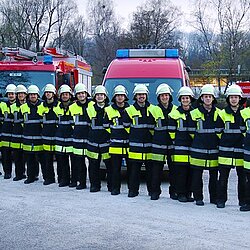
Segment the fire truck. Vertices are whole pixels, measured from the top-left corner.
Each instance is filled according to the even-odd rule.
[[[29,85],[34,84],[38,86],[41,92],[46,84],[51,83],[55,85],[57,89],[63,84],[67,84],[73,89],[77,83],[84,83],[91,94],[91,79],[93,74],[91,67],[82,57],[69,52],[54,48],[45,48],[40,52],[35,52],[19,48],[11,48],[5,47],[0,50],[0,56],[2,59],[0,62],[0,95],[4,96],[5,89],[8,84],[12,83],[16,85],[22,84],[28,87]]]

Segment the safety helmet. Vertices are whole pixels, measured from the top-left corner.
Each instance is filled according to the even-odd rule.
[[[76,96],[77,93],[86,92],[88,97],[89,96],[90,96],[85,85],[86,84],[80,83],[76,84],[76,85],[74,89],[74,95]]]
[[[72,96],[72,91],[70,87],[68,85],[64,84],[62,85],[61,86],[58,91],[58,95],[61,96],[62,93],[70,93]]]
[[[172,91],[173,91],[168,84],[164,83],[161,84],[157,87],[156,92],[157,97],[161,94],[169,94],[170,96],[172,95]]]
[[[196,100],[194,98],[194,94],[191,88],[187,86],[184,86],[180,88],[177,95],[178,100],[180,101],[182,95],[183,96],[189,96],[191,97],[191,101],[192,101]]]
[[[15,93],[16,87],[14,84],[11,84],[7,85],[7,86],[5,90],[5,95],[6,97],[8,93]]]
[[[27,94],[27,89],[24,85],[20,84],[19,86],[18,84],[15,90],[15,93],[18,94],[19,93],[23,93]]]
[[[38,94],[39,96],[39,88],[35,85],[30,85],[28,88],[27,93],[30,94]]]
[[[204,103],[203,102],[201,99],[202,95],[212,95],[214,98],[213,103],[217,103],[215,94],[215,89],[212,84],[205,84],[201,89],[200,94],[198,100],[200,103]]]
[[[128,99],[128,93],[126,89],[123,85],[118,85],[114,88],[112,100],[110,101],[114,102],[115,100],[115,96],[121,94],[125,95],[125,101],[129,100]]]
[[[137,84],[134,89],[133,92],[134,97],[136,94],[147,94],[148,96],[149,92],[149,91],[146,85],[144,84]]]
[[[96,85],[94,92],[94,96],[97,94],[105,94],[107,97],[108,93],[106,89],[103,85],[98,85],[97,87]]]
[[[44,94],[46,92],[50,92],[54,94],[56,94],[56,89],[54,85],[50,83],[46,85],[44,89]]]
[[[229,86],[226,92],[226,100],[229,105],[229,96],[233,96],[232,95],[236,96],[240,96],[240,99],[239,104],[241,105],[245,103],[247,98],[243,97],[243,92],[240,86],[239,86],[235,84],[234,84],[230,86]]]

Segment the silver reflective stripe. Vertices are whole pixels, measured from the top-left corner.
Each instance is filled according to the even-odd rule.
[[[13,122],[14,119],[6,118],[5,117],[3,121],[6,122]]]
[[[1,133],[2,136],[11,137],[13,135],[10,133]]]
[[[240,130],[246,130],[246,126],[240,126]]]
[[[245,153],[243,154],[250,155],[250,151],[245,149],[243,152]]]
[[[72,138],[67,138],[55,137],[55,141],[56,140],[64,142],[71,142],[72,140]]]
[[[71,125],[72,121],[59,121],[58,124],[61,125]]]
[[[91,142],[88,141],[88,144],[95,147],[109,147],[110,144],[108,143],[103,143],[99,144]]]
[[[91,128],[94,130],[103,130],[105,128],[102,126],[92,126]]]
[[[197,130],[197,133],[215,133],[216,130],[214,129],[201,129]]]
[[[174,130],[177,128],[174,126],[164,126],[160,127],[155,127],[155,130],[159,131],[164,130]]]
[[[42,138],[42,136],[23,136],[24,139],[35,140],[43,139]]]
[[[38,124],[42,122],[42,120],[25,120],[24,123],[27,124]]]
[[[24,136],[21,135],[15,134],[14,133],[12,137],[17,138],[22,138]]]
[[[128,127],[132,124],[130,123],[125,123],[124,121],[123,125],[126,127]]]
[[[227,147],[219,146],[219,150],[221,151],[232,152],[242,153],[244,150],[241,148],[237,148]]]
[[[239,129],[224,129],[224,131],[222,132],[227,133],[233,133],[234,134],[241,133],[241,130]]]
[[[88,140],[88,144],[95,147],[98,147],[98,144],[97,143],[89,142]]]
[[[23,121],[23,119],[17,119],[13,121],[15,122],[13,123],[22,123]]]
[[[42,136],[42,139],[45,140],[55,140],[55,137]]]
[[[210,154],[214,154],[218,153],[218,150],[216,149],[209,150],[207,149],[203,149],[191,148],[190,151],[199,153],[203,153],[208,154],[206,153]]]
[[[56,124],[57,122],[57,120],[43,120],[43,124]]]
[[[125,143],[129,143],[129,140],[122,140],[114,139],[110,139],[110,142],[115,143],[120,143],[124,144]]]
[[[78,121],[74,123],[76,124],[74,125],[85,125],[85,126],[89,125],[89,123],[85,121]]]
[[[178,150],[189,151],[190,147],[182,146],[174,146],[174,148]]]
[[[181,132],[184,131],[188,131],[188,128],[186,127],[180,127],[176,129]]]
[[[141,124],[135,125],[131,124],[131,127],[136,128],[154,128],[154,125],[145,124]]]
[[[216,127],[215,132],[220,133],[223,131],[223,128],[217,128]]]
[[[152,144],[153,149],[154,148],[162,149],[166,149],[169,147],[166,145],[164,145]]]
[[[139,147],[151,147],[152,145],[152,143],[140,143],[130,142],[129,144],[130,146]]]
[[[110,128],[115,129],[124,129],[124,126],[122,125],[110,125]]]
[[[86,139],[79,139],[73,138],[73,142],[78,143],[86,143],[89,141]]]

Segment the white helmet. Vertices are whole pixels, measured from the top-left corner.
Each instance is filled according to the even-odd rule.
[[[35,85],[30,85],[28,88],[27,93],[30,94],[38,94],[39,96],[39,88]]]
[[[15,93],[16,87],[14,84],[11,84],[7,85],[7,86],[5,90],[5,94],[10,93]]]
[[[46,85],[44,89],[44,94],[46,92],[50,92],[54,94],[56,94],[56,89],[54,85],[49,83],[49,84]]]
[[[76,96],[77,93],[86,92],[89,97],[89,94],[85,85],[86,84],[80,83],[76,84],[76,85],[74,89],[74,95]]]
[[[96,86],[94,92],[94,96],[97,94],[105,94],[107,97],[108,93],[105,87],[101,85],[97,85],[99,86]]]
[[[228,96],[233,95],[242,97],[243,95],[242,89],[240,88],[241,87],[235,84],[234,84],[230,86],[229,86],[226,92],[226,97],[230,97]]]
[[[164,83],[160,84],[157,88],[156,93],[157,97],[161,94],[170,94],[168,95],[172,96],[172,93],[173,91],[168,84]]]
[[[62,85],[61,86],[58,91],[58,95],[61,96],[62,93],[70,93],[72,96],[72,91],[70,87],[68,85],[64,84]]]
[[[178,92],[177,96],[179,101],[180,101],[180,97],[183,96],[190,96],[192,100],[194,98],[194,94],[191,88],[187,86],[183,86],[183,88],[182,86]]]
[[[115,96],[120,94],[121,96],[122,94],[125,95],[126,98],[124,99],[128,100],[128,93],[126,89],[123,85],[117,85],[114,89],[113,93],[112,102],[114,102],[114,100]]]
[[[146,85],[144,84],[137,84],[134,89],[133,92],[134,97],[136,94],[147,94],[148,96],[149,92],[149,91]]]
[[[20,84],[19,86],[18,84],[15,90],[15,93],[23,93],[27,94],[27,89],[24,85]]]
[[[215,99],[215,87],[214,89],[213,85],[209,84],[206,84],[201,88],[200,97],[205,94],[212,95],[213,95]]]

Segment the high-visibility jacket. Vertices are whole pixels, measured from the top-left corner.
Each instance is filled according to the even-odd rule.
[[[69,107],[70,112],[73,117],[74,122],[73,135],[72,133],[73,141],[73,152],[75,155],[79,155],[83,156],[86,155],[87,144],[88,140],[89,128],[90,125],[88,116],[87,112],[87,108],[90,104],[91,105],[89,100],[88,100],[83,104],[78,101],[77,101],[71,105]]]
[[[41,103],[38,107],[38,114],[42,117],[43,117],[42,139],[43,141],[43,150],[48,151],[52,151],[52,153],[55,149],[55,135],[57,127],[58,119],[54,111],[54,108],[58,105],[58,101],[56,100],[55,100],[51,103],[47,103],[46,99],[45,101]]]
[[[1,139],[2,147],[10,147],[11,143],[12,136],[13,122],[14,118],[12,113],[11,112],[11,107],[10,109],[11,104],[8,100],[7,102],[3,102],[1,106],[0,106],[2,114],[3,114],[3,118],[1,135]]]
[[[144,107],[140,107],[136,102],[132,105],[131,105],[125,109],[124,119],[123,120],[123,124],[125,128],[129,128],[129,148],[128,159],[135,161],[143,161],[152,159],[152,151],[151,153],[152,145],[152,137],[155,121],[152,113],[155,106],[150,104],[148,101]]]
[[[125,101],[124,107],[118,107],[115,103],[105,108],[104,126],[109,133],[110,131],[110,140],[109,153],[112,154],[127,155],[128,151],[128,144],[129,140],[128,135],[128,131],[124,128],[123,123],[123,117],[125,113],[125,108],[126,108],[130,105],[126,102]]]
[[[191,118],[193,122],[193,126],[190,122],[191,126],[192,127],[196,128],[190,152],[191,157],[190,160],[190,165],[193,167],[203,168],[207,169],[214,168],[218,167],[218,150],[219,138],[217,134],[216,125],[217,118],[219,114],[220,110],[214,106],[209,113],[203,106],[201,106],[191,111]]]
[[[196,130],[193,126],[192,128],[190,122],[191,118],[190,111],[194,110],[191,106],[189,110],[184,110],[181,105],[178,108],[173,110],[169,115],[169,117],[175,121],[176,130],[174,134],[174,151],[172,157],[172,161],[177,164],[180,165],[188,165],[186,164],[190,162],[190,148],[192,144],[192,138],[190,134],[190,133],[194,133],[195,129]]]
[[[155,106],[151,113],[153,115],[155,122],[154,132],[152,140],[152,160],[157,161],[161,161],[159,162],[165,163],[167,159],[167,156],[170,156],[172,152],[173,148],[173,144],[172,140],[173,134],[176,128],[175,124],[169,117],[170,112],[171,112],[177,108],[176,106],[171,103],[170,103],[166,109],[162,104],[158,104],[158,106]]]
[[[100,156],[102,160],[106,160],[110,158],[109,152],[110,136],[109,134],[103,126],[104,120],[105,108],[108,105],[105,105],[105,107],[99,107],[95,102],[91,102],[88,106],[87,110],[88,118],[89,116],[90,126],[88,140],[87,151],[87,155],[88,157],[94,159],[98,159]]]
[[[3,120],[4,118],[1,107],[3,104],[3,102],[0,102],[0,135],[1,137],[2,126]],[[2,142],[0,139],[0,148],[2,146]]]
[[[243,118],[241,117],[240,110],[243,108],[239,108],[235,113],[231,108],[232,107],[228,106],[219,113],[217,125],[219,129],[222,129],[222,133],[220,137],[219,146],[219,156],[218,161],[221,167],[243,167],[243,141],[244,137],[243,132],[245,129],[243,122]]]
[[[60,101],[57,106],[52,109],[55,113],[58,119],[58,124],[55,135],[55,150],[57,153],[64,154],[69,154],[73,152],[73,148],[72,144],[73,140],[72,141],[73,123],[73,118],[70,112],[69,107],[72,103],[73,102],[69,102],[67,106],[64,106],[62,102],[61,104]]]
[[[39,99],[36,104],[31,104],[29,100],[27,103],[23,104],[20,106],[20,110],[23,120],[23,150],[27,152],[35,152],[42,151],[43,149],[42,138],[41,134],[42,130],[42,117],[38,114],[37,109],[41,102]]]
[[[244,135],[244,143],[243,141],[244,147],[244,169],[248,172],[250,172],[250,107],[248,107],[240,111],[242,117],[246,128]]]
[[[13,115],[13,124],[12,135],[11,144],[11,148],[16,149],[22,149],[23,145],[22,146],[23,138],[23,118],[20,112],[21,103],[17,100],[15,103],[10,106],[11,110],[11,112]]]

